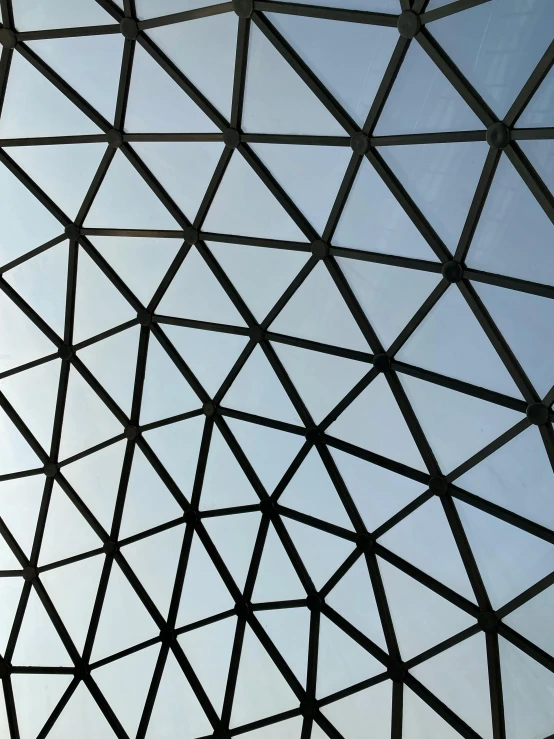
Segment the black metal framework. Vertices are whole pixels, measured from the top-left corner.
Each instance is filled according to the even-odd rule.
[[[458,0],[426,13],[426,0],[399,0],[399,15],[262,0],[240,0],[138,21],[133,0],[124,0],[124,13],[112,0],[95,0],[113,19],[113,25],[17,32],[10,0],[1,0],[0,112],[8,84],[12,56],[20,53],[105,133],[98,135],[0,139],[0,162],[60,221],[60,235],[0,268],[0,289],[58,348],[59,352],[0,374],[0,380],[61,357],[62,361],[51,448],[45,450],[0,390],[0,406],[45,467],[1,476],[1,482],[44,473],[44,490],[30,559],[1,518],[0,533],[22,568],[0,572],[0,577],[24,577],[24,586],[0,669],[11,739],[20,739],[11,675],[19,673],[67,673],[75,676],[38,735],[46,738],[81,681],[85,684],[117,737],[129,736],[93,677],[97,668],[156,644],[162,644],[146,700],[136,711],[141,715],[136,739],[145,737],[168,655],[171,650],[213,728],[213,736],[237,736],[297,716],[303,716],[302,739],[310,739],[314,722],[331,739],[343,737],[321,708],[388,679],[392,681],[391,739],[402,738],[404,684],[411,689],[464,738],[477,739],[476,731],[420,682],[409,670],[483,630],[486,636],[493,739],[506,737],[499,649],[499,634],[553,673],[554,658],[504,623],[502,618],[554,584],[554,571],[495,613],[454,502],[462,501],[554,545],[554,531],[456,486],[456,479],[536,422],[554,469],[554,432],[550,423],[554,389],[541,398],[472,286],[480,282],[554,299],[554,286],[466,268],[465,260],[501,156],[507,156],[553,224],[554,198],[518,145],[518,140],[552,138],[553,128],[515,129],[514,124],[554,63],[553,41],[502,122],[497,118],[427,30],[427,23],[465,10],[488,0]],[[267,19],[266,11],[399,28],[399,39],[364,125],[361,129]],[[380,146],[486,140],[490,147],[456,252],[450,252],[380,155]],[[516,398],[401,362],[394,357],[447,289],[460,291],[522,395]],[[261,31],[345,130],[343,137],[241,133],[241,126],[251,23]],[[399,379],[406,374],[522,413],[516,425],[445,477]],[[480,131],[379,136],[373,132],[411,43],[419,43],[484,125]],[[228,122],[148,36],[149,29],[232,11],[239,15],[231,115]],[[364,156],[434,251],[436,262],[334,246],[332,239]],[[259,143],[352,146],[351,160],[322,234],[317,232],[248,145]],[[335,258],[339,257],[443,274],[442,280],[386,352]],[[304,234],[306,243],[253,238],[203,231],[203,224],[231,158],[242,156]],[[110,123],[26,45],[30,40],[117,33],[125,37],[115,118]],[[412,659],[403,662],[379,568],[379,560],[387,561],[475,619],[475,625]],[[221,130],[215,134],[138,134],[126,130],[125,118],[135,47],[137,42]],[[440,499],[475,596],[475,604],[386,548],[377,540],[434,496]],[[327,428],[382,373],[385,377],[426,466],[425,473],[329,435]],[[272,332],[273,321],[319,263],[323,263],[371,349],[366,353]],[[205,242],[235,242],[259,248],[312,252],[309,260],[259,325]],[[74,223],[9,155],[12,147],[105,141],[107,148]],[[226,145],[193,222],[188,220],[131,146],[138,141],[223,141]],[[159,231],[86,228],[83,224],[118,149],[123,154],[181,227],[175,231]],[[282,344],[365,362],[368,372],[318,426],[273,348]],[[368,531],[329,449],[336,448],[424,484],[429,489],[376,530]],[[251,628],[298,699],[298,707],[251,724],[229,727],[246,626]],[[162,315],[156,309],[193,245],[246,323],[247,328]],[[183,244],[149,304],[143,305],[88,238],[100,235],[164,237]],[[113,565],[117,564],[160,631],[159,636],[91,664],[93,646]],[[70,240],[64,336],[56,334],[3,277],[12,269],[66,240]],[[79,343],[72,342],[79,252],[86,253],[136,312],[138,318]],[[105,559],[84,649],[77,650],[42,581],[40,574],[97,555]],[[169,324],[247,336],[249,341],[216,394],[211,398],[163,330]],[[322,614],[382,664],[382,673],[332,695],[316,699],[319,629]],[[226,407],[223,397],[256,347],[260,346],[304,425],[297,426]],[[66,460],[59,453],[70,372],[77,372],[120,423],[122,433]],[[184,512],[182,517],[121,540],[120,529],[135,449],[139,448]],[[105,530],[64,475],[64,466],[125,439],[126,447],[112,526]],[[236,615],[236,627],[222,711],[216,711],[176,636]],[[168,616],[164,617],[125,558],[125,546],[177,526],[185,531]],[[127,416],[82,361],[78,351],[136,325],[141,325],[131,413]],[[155,337],[198,397],[198,410],[140,426],[141,405],[150,337]],[[180,628],[175,627],[193,537],[200,539],[235,603],[235,608]],[[305,442],[274,492],[265,488],[227,423],[229,417],[304,437]],[[349,530],[281,505],[279,499],[310,450],[315,447],[352,523]],[[42,567],[37,564],[55,480],[102,542],[104,547]],[[202,487],[214,426],[220,431],[258,496],[258,505],[201,511]],[[187,498],[154,452],[143,433],[201,415],[206,417],[191,498]],[[35,590],[75,666],[45,667],[11,664],[31,591]],[[381,648],[324,601],[357,560],[367,566],[388,650]],[[244,588],[240,590],[203,523],[206,518],[261,510],[262,517]],[[352,543],[354,550],[321,590],[317,589],[283,522],[290,518]],[[302,685],[263,627],[256,613],[280,608],[309,608],[310,626],[306,684]],[[306,599],[263,603],[251,601],[269,527],[276,532],[306,592]]]

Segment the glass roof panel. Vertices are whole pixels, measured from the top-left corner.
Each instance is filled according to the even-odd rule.
[[[0,516],[24,552],[26,556],[30,556],[34,539],[35,529],[42,498],[44,486],[43,477],[33,476],[19,479],[3,481],[0,485]],[[6,585],[12,581],[4,580],[1,584]]]
[[[521,141],[520,145],[524,153],[529,159],[534,168],[550,190],[554,188],[554,168],[552,165],[552,159],[553,149],[551,140],[538,140],[536,141]],[[542,219],[538,216],[539,222]]]
[[[322,0],[321,5],[324,6],[363,10],[371,12],[379,12],[393,14],[398,14],[397,0]],[[302,3],[307,3],[309,0],[301,0]]]
[[[153,0],[135,0],[137,15],[140,18],[147,18],[156,17],[168,14],[176,13],[202,7],[208,4],[206,0],[156,0],[154,3]]]
[[[551,126],[554,122],[554,69],[550,70],[520,116],[516,123],[516,128],[521,128]]]
[[[259,499],[246,475],[218,428],[213,427],[206,467],[202,484],[201,501],[201,509],[206,510],[253,504],[258,503]]]
[[[302,685],[306,684],[309,636],[310,630],[310,612],[305,608],[289,608],[261,611],[257,616],[264,629],[275,645],[280,651],[288,665]]]
[[[260,522],[260,515],[257,511],[220,517],[209,518],[204,521],[204,526],[227,566],[238,587],[242,590],[245,583]]]
[[[18,728],[22,739],[30,739],[37,736],[58,702],[66,690],[72,679],[71,675],[19,674],[12,677],[12,686],[18,721]],[[9,730],[6,722],[5,732],[8,737]],[[0,718],[0,726],[4,728],[2,724]]]
[[[503,618],[504,622],[554,657],[554,633],[550,627],[549,621],[554,603],[554,586],[543,591]]]
[[[71,662],[63,644],[48,615],[36,591],[32,588],[26,606],[12,659],[13,664],[19,665],[56,666],[54,665],[69,666]]]
[[[403,712],[402,735],[406,739],[425,739],[436,736],[442,739],[458,739],[461,735],[412,691],[405,685],[403,693]]]
[[[253,593],[253,601],[257,603],[284,600],[292,600],[306,597],[304,589],[284,548],[274,528],[270,526],[267,534]]]
[[[47,7],[39,0],[12,0],[12,5],[15,25],[19,32],[38,29],[61,28],[114,23],[113,18],[98,4],[92,0],[83,0],[77,4],[72,0],[51,0]]]
[[[362,739],[365,728],[370,724],[372,733],[376,739],[387,739],[391,731],[391,711],[392,683],[386,680],[366,690],[360,691],[340,700],[326,705],[322,708],[322,712],[344,736],[352,737],[352,739]]]

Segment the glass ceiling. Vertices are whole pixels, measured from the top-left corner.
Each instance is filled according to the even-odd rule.
[[[552,0],[325,0],[318,5],[270,0],[238,0],[208,6],[198,0],[0,0],[0,585],[0,736],[12,739],[189,739],[243,736],[247,739],[541,739],[554,736],[554,254],[554,16]]]

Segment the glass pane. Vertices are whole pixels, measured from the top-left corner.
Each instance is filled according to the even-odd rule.
[[[349,147],[338,147],[253,144],[252,148],[303,214],[320,234],[323,231],[332,208],[352,153]]]
[[[408,660],[453,636],[463,630],[475,625],[476,621],[466,613],[384,560],[380,559],[379,566],[396,635],[403,660]]]
[[[135,4],[138,18],[148,18],[190,10],[202,7],[213,3],[204,0],[136,0]]]
[[[218,428],[214,426],[211,437],[206,467],[203,479],[200,504],[202,510],[254,504],[258,503],[259,499],[240,465]]]
[[[269,327],[271,331],[287,334],[310,340],[368,352],[369,347],[326,267],[318,263]]]
[[[154,142],[156,143],[134,143],[133,148],[170,196],[186,215],[189,220],[193,221],[223,150],[223,144],[216,142]]]
[[[161,49],[225,118],[230,116],[238,21],[234,13],[224,13],[175,24],[172,24],[148,30],[148,34]],[[214,64],[214,56],[218,63]]]
[[[313,351],[275,342],[273,348],[316,423],[319,424],[324,418],[344,397],[371,368],[369,364],[354,361],[321,352]]]
[[[0,371],[5,371],[47,355],[55,351],[55,347],[46,337],[2,291],[0,297],[0,339],[2,347],[2,354],[0,354]]]
[[[460,501],[456,501],[456,506],[494,609],[498,608],[554,570],[554,546],[517,528]]]
[[[435,305],[396,355],[396,359],[482,387],[487,387],[514,397],[520,397],[519,391],[499,356],[457,287],[451,286]]]
[[[535,0],[530,3],[523,3],[519,0],[492,0],[492,2],[479,5],[461,13],[457,13],[430,24],[429,29],[468,80],[484,98],[498,116],[502,119],[550,43],[554,35],[554,20],[548,0]],[[516,37],[520,41],[514,44]]]
[[[554,258],[551,247],[553,235],[553,225],[506,156],[502,156],[496,172],[468,254],[467,265],[473,268],[512,276],[542,283],[554,284]],[[548,151],[541,151],[540,162],[547,166],[552,157]],[[544,142],[521,142],[524,146],[529,143],[543,146]],[[521,249],[521,243],[526,243],[525,253]]]
[[[35,590],[31,589],[20,630],[18,636],[12,661],[13,665],[62,666],[68,666],[72,664],[60,638]]]
[[[18,728],[21,739],[35,739],[38,734],[72,680],[72,676],[68,675],[20,674],[15,674],[11,679],[17,715]],[[9,736],[9,730],[6,722],[5,731],[5,736]],[[4,728],[2,723],[0,718],[0,727]]]
[[[204,519],[204,525],[209,535],[219,552],[233,578],[240,589],[244,587],[260,522],[261,516],[258,512],[252,512]]]
[[[492,725],[490,711],[489,688],[485,634],[478,634],[430,659],[411,670],[412,674],[485,739],[492,739]]]
[[[253,730],[249,732],[248,739],[281,739],[284,735],[289,739],[300,739],[303,723],[302,717],[294,717],[296,718],[278,722],[262,728]],[[315,739],[315,725],[312,731],[312,738]]]
[[[437,498],[432,498],[401,521],[378,539],[379,543],[429,575],[473,601],[474,595],[453,535],[441,504]]]
[[[49,734],[50,739],[64,739],[67,735],[71,736],[77,726],[81,739],[95,739],[100,736],[106,739],[111,739],[116,736],[98,705],[83,683],[80,683]]]
[[[431,708],[405,685],[403,696],[403,712],[402,735],[403,739],[429,739],[429,737],[441,737],[441,739],[460,739],[460,734],[448,724]]]
[[[554,70],[551,69],[539,87],[516,123],[516,127],[520,128],[550,126],[554,125]]]
[[[257,603],[284,600],[291,600],[304,598],[306,594],[293,566],[274,528],[270,524],[265,542],[254,588],[252,600]]]
[[[325,7],[334,7],[355,9],[373,12],[382,12],[396,15],[398,12],[398,0],[322,0],[319,4]],[[301,0],[302,3],[308,3],[308,0]]]
[[[382,79],[398,39],[397,30],[381,26],[346,23],[317,18],[271,13],[267,15],[272,23],[298,53],[338,101],[361,127],[364,123]],[[399,8],[395,7],[392,12],[398,12]]]
[[[550,528],[554,530],[554,501],[552,497],[553,472],[539,430],[531,426],[456,480],[456,484],[482,497]]]
[[[245,325],[242,318],[208,266],[194,246],[188,253],[184,261],[160,303],[156,313],[163,315],[172,315],[197,320],[228,323],[238,325]]]
[[[217,127],[148,53],[140,45],[136,45],[125,121],[126,129],[135,132],[217,132]]]
[[[204,418],[196,417],[185,421],[161,427],[145,433],[144,437],[166,469],[180,488],[185,496],[189,497],[193,486],[204,423]]]
[[[381,253],[398,255],[436,261],[434,253],[383,181],[369,162],[364,158],[355,180],[333,238],[334,245]],[[375,207],[367,208],[368,201]]]
[[[309,635],[310,629],[310,613],[307,608],[291,608],[262,611],[255,614],[268,635],[279,651],[301,684],[305,686],[307,671]]]
[[[118,92],[119,82],[119,75],[113,72],[121,67],[124,39],[121,34],[109,34],[49,39],[29,42],[29,47],[109,121],[113,120]]]
[[[381,114],[374,132],[376,136],[418,133],[430,133],[448,131],[475,130],[482,129],[483,125],[467,104],[418,43],[410,45],[394,85]]]
[[[391,719],[392,685],[391,681],[385,681],[375,686],[322,707],[323,714],[332,722],[342,735],[351,739],[365,739],[369,725],[371,728],[371,734],[374,739],[389,739],[391,731]]]
[[[384,376],[379,375],[370,384],[346,409],[328,429],[329,434],[376,453],[396,460],[402,463],[422,470],[426,469],[413,438],[394,396]],[[386,424],[380,423],[383,418],[388,419]]]
[[[202,226],[203,231],[295,241],[305,241],[305,236],[243,157],[237,152],[232,157]],[[236,193],[241,192],[242,203],[248,203],[248,207],[237,207]]]
[[[102,9],[100,5],[92,0],[82,0],[78,4],[71,0],[50,0],[47,6],[40,0],[12,0],[13,14],[16,27],[18,31],[26,31],[38,29],[63,28],[78,26],[109,24],[114,22],[112,17]]]
[[[3,452],[0,458],[0,474],[7,474],[20,471],[27,469],[35,469],[42,466],[41,462],[13,424],[4,411],[0,411],[0,433],[2,440]]]
[[[450,143],[381,147],[380,154],[449,249],[455,250],[475,192],[489,148],[485,142],[458,142]]]
[[[503,618],[504,622],[554,657],[554,632],[551,627],[551,616],[554,606],[554,587],[550,587],[520,607]]]
[[[0,596],[2,604],[2,609],[0,613],[0,649],[4,654],[8,643],[17,609],[19,604],[23,586],[23,580],[19,577],[3,577],[0,582]],[[2,707],[2,697],[0,694],[0,717]],[[0,729],[3,728],[2,718],[0,718]],[[4,560],[3,556],[0,560],[4,567]],[[1,546],[7,548],[6,544],[3,541]]]
[[[243,129],[248,132],[257,132],[299,134],[332,135],[344,136],[345,132],[323,105],[258,28],[252,26],[249,43],[249,60],[246,77],[243,117]]]
[[[522,416],[515,411],[424,381],[403,374],[400,379],[414,411],[444,473],[448,473],[479,451],[521,420]]]
[[[44,478],[40,476],[33,476],[0,483],[0,516],[12,535],[28,558],[31,554],[35,529],[44,489]],[[10,580],[3,580],[4,585]]]
[[[552,140],[539,140],[535,141],[520,141],[521,147],[551,192],[554,190],[554,168],[552,162],[553,149]],[[535,209],[535,204],[532,205],[533,209]]]
[[[338,258],[338,263],[374,330],[385,348],[391,345],[431,292],[441,280],[441,276],[436,273],[419,270],[412,270],[350,259]]]

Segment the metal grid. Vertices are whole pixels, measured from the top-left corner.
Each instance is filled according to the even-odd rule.
[[[313,721],[331,738],[342,736],[319,708],[389,678],[393,683],[391,739],[402,737],[403,684],[408,686],[462,736],[473,739],[479,735],[409,672],[411,668],[481,631],[485,631],[494,739],[506,737],[498,640],[499,634],[554,673],[554,658],[501,622],[503,617],[554,583],[554,572],[495,613],[453,501],[462,501],[553,544],[554,532],[456,486],[455,479],[536,422],[550,461],[554,465],[554,435],[550,421],[554,389],[541,398],[471,284],[481,282],[554,299],[554,287],[467,268],[464,263],[502,153],[507,156],[550,220],[554,222],[554,198],[518,145],[518,140],[552,137],[552,129],[514,129],[516,121],[554,63],[553,41],[501,122],[426,29],[426,23],[462,11],[488,0],[460,0],[425,13],[426,0],[401,0],[400,16],[259,0],[242,0],[137,22],[133,0],[124,0],[125,13],[109,0],[96,0],[114,19],[114,25],[21,32],[14,27],[10,0],[1,0],[5,26],[1,31],[0,106],[4,99],[12,56],[19,53],[103,131],[102,135],[0,140],[0,161],[58,220],[65,233],[2,268],[2,274],[67,238],[70,242],[64,336],[58,336],[3,278],[0,288],[58,348],[62,362],[51,449],[44,449],[1,392],[0,405],[44,465],[42,469],[2,476],[1,480],[45,473],[44,490],[31,558],[27,558],[2,520],[0,532],[23,568],[2,576],[22,575],[25,582],[1,668],[11,739],[20,737],[10,676],[16,672],[74,673],[73,680],[38,736],[45,738],[82,680],[118,738],[129,736],[94,680],[94,668],[161,641],[161,648],[136,737],[145,737],[168,653],[173,652],[218,737],[233,736],[299,715],[303,716],[302,739],[310,738]],[[364,126],[360,128],[264,15],[265,11],[395,27],[401,32]],[[485,140],[491,144],[456,251],[451,253],[380,155],[380,146]],[[523,401],[395,360],[395,356],[451,284],[455,283],[523,396]],[[345,129],[345,137],[242,134],[241,124],[250,28],[253,22]],[[231,610],[177,630],[175,624],[193,535],[199,537],[236,604],[237,624],[222,713],[217,713],[175,636],[230,616]],[[398,378],[400,372],[521,412],[523,420],[445,478]],[[485,131],[373,136],[375,127],[411,43],[419,44],[483,123]],[[202,484],[213,427],[218,427],[261,501],[240,511],[261,510],[263,514],[244,590],[240,591],[203,525],[203,517],[236,513],[238,508],[199,513]],[[231,118],[227,121],[146,34],[149,28],[235,11],[239,17]],[[438,263],[333,246],[333,236],[363,157],[371,164],[437,256]],[[248,145],[255,142],[352,146],[351,160],[323,232],[318,234]],[[442,280],[386,353],[334,258],[339,257],[442,273]],[[202,225],[232,156],[243,156],[313,246],[204,232]],[[27,46],[29,40],[121,32],[125,38],[114,127]],[[475,618],[475,625],[409,661],[402,661],[379,569],[378,555]],[[138,43],[220,129],[220,134],[133,134],[124,128],[134,50]],[[383,372],[426,465],[427,474],[330,436],[326,428]],[[376,539],[435,495],[439,497],[475,595],[477,606],[380,544]],[[372,351],[367,354],[271,332],[271,323],[319,262],[324,264]],[[311,258],[260,325],[211,253],[206,240],[312,252]],[[108,145],[74,223],[9,156],[10,147],[49,143],[64,144],[107,141]],[[83,223],[117,150],[121,151],[181,227],[181,231],[154,231],[85,228]],[[226,145],[192,224],[129,145],[138,141],[224,141]],[[279,342],[368,363],[368,373],[318,426],[271,346]],[[299,700],[297,709],[230,730],[229,725],[245,629],[248,623]],[[328,448],[337,448],[429,486],[427,491],[373,533],[367,530]],[[193,244],[246,323],[247,329],[159,315],[155,310]],[[90,235],[163,236],[184,242],[150,303],[143,306],[88,239]],[[91,665],[90,658],[113,563],[117,563],[161,632],[159,637]],[[105,560],[84,650],[78,652],[41,581],[40,573],[103,552]],[[85,251],[137,313],[137,319],[78,344],[72,343],[78,258]],[[164,333],[164,323],[249,336],[249,342],[215,396],[210,397]],[[322,613],[383,664],[381,674],[317,702],[316,697],[319,624]],[[124,428],[120,435],[60,463],[59,450],[70,369],[79,373]],[[119,532],[135,447],[139,447],[182,508],[184,517],[120,542]],[[256,346],[260,346],[305,426],[299,427],[224,407],[222,399]],[[64,465],[126,438],[126,450],[111,531],[103,528],[64,476]],[[125,545],[184,523],[186,527],[168,617],[164,618],[125,559]],[[150,335],[156,338],[198,396],[198,410],[141,427],[139,419]],[[141,326],[131,414],[127,417],[80,359],[77,351],[137,324]],[[305,437],[306,441],[276,490],[268,494],[226,423],[226,418],[239,419]],[[278,499],[311,448],[315,447],[352,522],[353,532],[282,506]],[[56,481],[104,543],[104,548],[41,568],[38,561],[54,481]],[[203,414],[206,418],[192,497],[187,499],[159,460],[141,432]],[[37,668],[10,665],[31,590],[35,589],[74,664],[74,668]],[[359,558],[367,564],[389,653],[375,644],[326,603],[326,596]],[[318,592],[284,525],[287,516],[355,543],[355,551]],[[306,688],[301,684],[258,620],[256,611],[305,605],[311,610]],[[274,527],[306,591],[307,600],[252,604],[252,594],[269,526]],[[53,359],[48,357],[0,375],[5,377]]]

